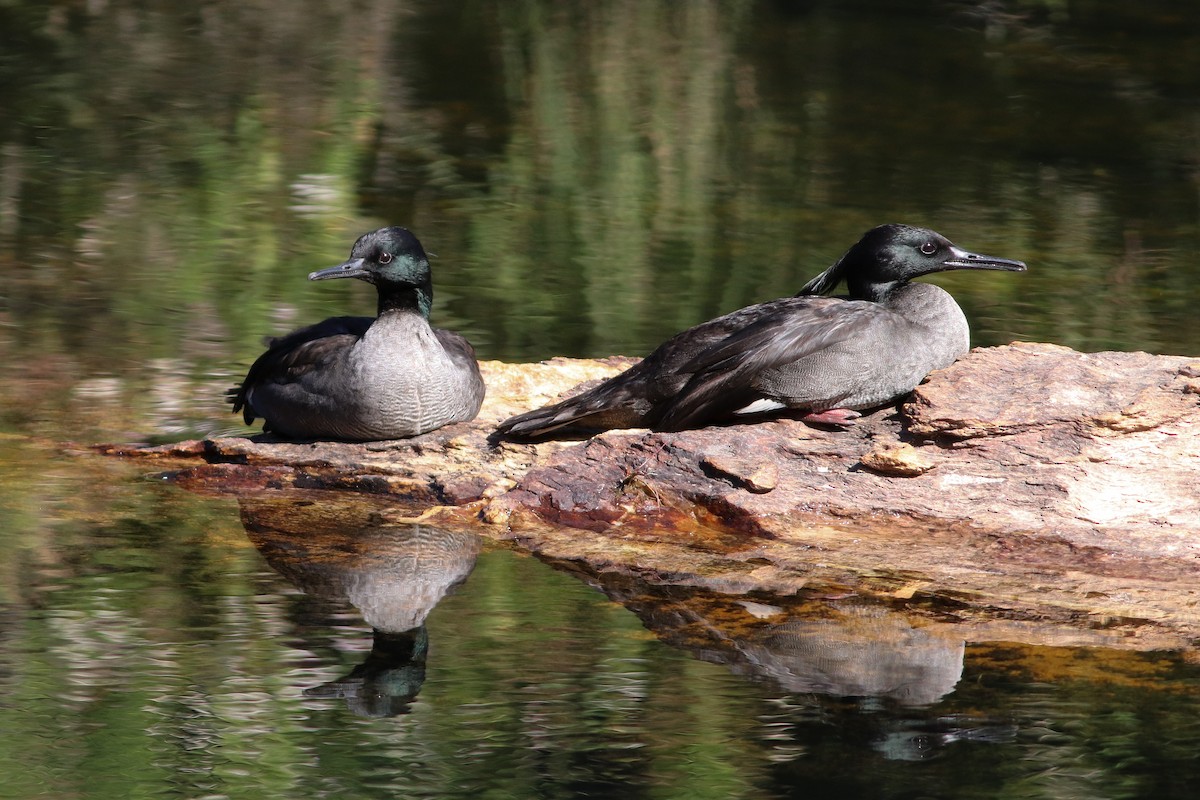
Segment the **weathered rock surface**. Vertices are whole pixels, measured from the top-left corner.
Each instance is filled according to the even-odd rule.
[[[405,441],[366,444],[284,443],[266,437],[219,439],[161,448],[103,448],[109,454],[164,460],[185,488],[246,494],[289,489],[339,489],[387,495],[442,525],[469,527],[496,538],[513,538],[543,555],[663,583],[705,586],[726,593],[757,591],[786,596],[807,585],[915,603],[935,599],[1006,624],[1064,624],[1079,633],[1100,629],[1142,647],[1184,646],[1200,636],[1200,359],[1121,353],[1084,354],[1051,345],[1019,344],[979,350],[929,378],[903,407],[870,414],[848,431],[821,430],[790,419],[669,434],[640,431],[608,432],[586,441],[488,447],[486,436],[498,419],[548,401],[580,382],[608,376],[629,363],[558,360],[539,365],[484,364],[490,394],[478,420]]]

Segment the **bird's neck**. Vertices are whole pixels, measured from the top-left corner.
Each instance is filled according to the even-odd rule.
[[[403,311],[416,312],[428,319],[432,306],[432,287],[426,284],[418,285],[396,285],[378,286],[378,293],[377,316],[393,311]]]
[[[927,332],[921,335],[929,343],[940,341],[945,343],[944,348],[954,348],[964,353],[969,346],[969,327],[964,314],[952,296],[942,288],[929,283],[906,283],[897,288],[882,304],[892,312],[906,319],[912,325]]]
[[[951,295],[943,289],[933,284],[917,282],[905,283],[894,284],[876,301],[900,313],[908,313],[934,315],[946,309],[953,308],[957,309],[957,305]]]
[[[856,300],[861,300],[878,303],[887,303],[890,298],[904,293],[905,289],[912,285],[905,282],[891,282],[883,283],[871,281],[857,281],[851,278],[847,280],[847,291],[850,298]]]

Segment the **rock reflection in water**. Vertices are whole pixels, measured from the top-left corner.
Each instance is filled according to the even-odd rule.
[[[324,509],[314,504],[242,502],[241,518],[250,539],[271,566],[306,594],[325,599],[347,601],[356,607],[373,630],[372,650],[365,660],[344,677],[306,690],[305,696],[344,699],[352,712],[360,716],[381,717],[406,713],[423,684],[429,643],[424,621],[439,601],[472,572],[481,543],[474,534],[447,531],[426,525],[386,523],[378,514],[342,507]]]

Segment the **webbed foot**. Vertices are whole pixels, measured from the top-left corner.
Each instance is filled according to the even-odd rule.
[[[843,428],[854,426],[854,421],[862,416],[858,411],[838,407],[819,412],[811,412],[799,418],[805,423],[827,425]]]

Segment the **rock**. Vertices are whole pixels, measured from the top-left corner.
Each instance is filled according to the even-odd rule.
[[[917,389],[905,411],[911,419],[910,429],[915,435],[970,439],[984,436],[1011,435],[1046,429],[1080,428],[1080,433],[1097,434],[1097,427],[1122,433],[1152,430],[1195,412],[1196,400],[1190,396],[1200,360],[1120,352],[1082,353],[1055,345],[1018,343],[1009,346],[977,349]]]
[[[744,484],[749,491],[756,493],[765,493],[774,489],[778,482],[778,468],[773,464],[762,464],[748,475],[744,477]]]
[[[767,591],[786,594],[801,586],[824,585],[897,603],[954,603],[1006,620],[1053,620],[1076,629],[1115,625],[1130,642],[1200,641],[1200,368],[1200,360],[1135,353],[1082,353],[1052,345],[1022,343],[978,350],[928,378],[901,407],[869,413],[846,431],[821,430],[785,417],[754,424],[672,433],[613,430],[584,441],[488,445],[486,436],[500,419],[617,372],[629,359],[482,365],[490,391],[479,419],[408,440],[367,444],[281,442],[267,437],[219,439],[153,448],[102,446],[104,454],[160,461],[186,489],[239,494],[337,490],[387,496],[422,514],[437,506],[438,524],[456,524],[601,571],[620,567],[653,582],[719,585],[724,592]]]
[[[778,469],[773,463],[748,460],[724,453],[703,455],[700,462],[702,468],[729,479],[733,485],[743,487],[753,493],[765,493],[774,489],[778,482]]]
[[[865,467],[880,474],[904,477],[913,477],[924,474],[935,467],[933,461],[907,442],[894,445],[881,445],[864,455],[860,463]]]

